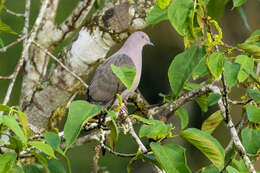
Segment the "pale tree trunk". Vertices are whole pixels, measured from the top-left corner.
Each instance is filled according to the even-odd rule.
[[[37,30],[32,29],[36,37],[31,41],[28,55],[25,59],[25,72],[22,85],[22,94],[20,102],[23,110],[29,118],[30,127],[36,132],[41,132],[47,128],[49,121],[56,110],[60,107],[65,105],[80,89],[84,85],[75,75],[86,81],[87,81],[98,63],[105,58],[111,47],[125,39],[132,32],[143,29],[147,26],[145,20],[147,14],[151,8],[155,4],[155,0],[139,0],[133,3],[112,1],[106,1],[104,8],[100,9],[85,23],[82,23],[89,13],[94,4],[94,0],[88,0],[80,1],[70,16],[59,26],[55,26],[55,17],[59,0],[44,0],[37,19],[42,18],[39,22]],[[56,63],[51,69],[47,69],[51,55],[50,52],[54,50],[63,40],[71,36],[82,24],[83,26],[75,39],[67,46],[63,50],[59,57],[59,63]]]

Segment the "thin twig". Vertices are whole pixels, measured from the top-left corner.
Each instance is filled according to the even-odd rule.
[[[223,92],[225,93],[221,94],[219,88],[217,93],[222,95],[222,99],[219,100],[219,106],[223,116],[226,122],[227,126],[230,130],[231,136],[234,143],[237,149],[241,154],[246,166],[250,173],[256,173],[255,169],[248,156],[247,155],[246,151],[240,140],[238,136],[238,133],[233,123],[229,108],[229,105],[227,100],[228,96],[228,93],[224,77],[222,75]]]
[[[12,11],[13,10],[9,10],[5,5],[4,8],[6,11],[8,13],[15,16],[20,17],[25,17],[25,14],[21,13],[17,13]]]
[[[117,152],[108,147],[109,146],[103,145],[103,149],[104,147],[107,151],[116,156],[123,157],[135,157],[136,155],[136,153],[130,154],[123,153]]]
[[[62,67],[67,71],[73,76],[77,79],[87,88],[88,88],[88,85],[76,74],[67,67],[56,57],[45,48],[41,46],[41,45],[34,41],[32,42],[38,47],[45,53],[51,57],[53,59]]]
[[[101,147],[102,146],[98,145],[95,147],[95,154],[93,158],[93,173],[98,173],[99,167],[98,163],[99,157],[99,155]]]
[[[26,38],[26,35],[23,35],[23,36],[12,42],[4,47],[0,48],[0,52],[6,52],[7,50],[8,49],[13,46],[15,45]]]
[[[13,78],[13,75],[9,75],[11,76],[0,76],[0,79],[5,79],[9,80]]]

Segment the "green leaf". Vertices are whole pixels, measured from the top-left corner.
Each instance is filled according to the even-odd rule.
[[[180,108],[176,110],[176,114],[180,117],[181,121],[181,129],[182,129],[186,128],[189,122],[189,118],[187,110],[182,106],[181,108],[180,106]]]
[[[190,40],[194,40],[193,22],[194,12],[193,7],[194,9],[193,0],[174,0],[176,1],[172,1],[168,9],[168,17],[172,25],[179,34],[183,36],[187,36]]]
[[[237,46],[250,54],[257,57],[260,57],[260,43],[252,42],[247,42],[239,44]]]
[[[34,147],[44,153],[54,158],[56,158],[56,157],[53,150],[50,145],[46,144],[42,141],[29,141],[28,144]]]
[[[240,83],[244,81],[248,78],[248,74],[243,71],[245,69],[250,70],[252,71],[254,67],[254,63],[253,59],[248,57],[249,56],[243,55],[239,55],[238,57],[237,55],[235,62],[240,64],[241,65],[240,70],[238,76],[238,80]]]
[[[113,149],[114,149],[115,144],[118,140],[119,132],[118,127],[116,123],[116,112],[111,110],[109,111],[107,111],[107,112],[111,119],[112,120],[108,122],[108,126],[109,126],[111,132],[110,133],[108,136],[109,138],[110,147]]]
[[[219,77],[221,74],[223,69],[223,65],[224,57],[225,57],[223,53],[218,52],[211,54],[207,59],[207,63],[209,70],[211,73],[215,78],[219,78]]]
[[[27,165],[23,166],[24,173],[42,173],[40,169],[34,165]]]
[[[156,140],[165,138],[166,137],[171,134],[171,125],[167,124],[164,123],[164,122],[157,120],[148,120],[152,123],[148,125],[142,125],[139,131],[139,136],[141,137],[145,137]]]
[[[11,173],[24,173],[23,169],[17,165],[14,165],[10,171],[8,172]]]
[[[197,66],[192,74],[193,81],[194,80],[195,80],[200,77],[202,77],[208,74],[208,69],[206,65],[206,58],[202,58],[200,61],[200,62]]]
[[[223,148],[217,140],[209,134],[207,133],[194,128],[191,128],[181,132],[180,131],[180,135],[200,150],[219,170],[223,168],[224,164],[225,153]]]
[[[226,59],[224,66],[224,74],[228,88],[231,88],[236,85],[237,81],[237,79],[240,69],[240,64],[236,63],[233,63],[227,60]]]
[[[229,0],[208,0],[208,3],[206,3],[208,15],[214,19],[214,20],[218,20],[221,19],[224,14],[226,5]]]
[[[249,96],[257,103],[260,103],[260,91],[254,90],[252,89],[248,89]]]
[[[244,128],[243,130],[242,128],[241,134],[243,146],[244,146],[247,152],[247,153],[252,154],[257,154],[258,150],[259,152],[260,146],[260,130],[248,128]]]
[[[239,173],[239,171],[238,171],[234,168],[231,166],[227,166],[226,170],[227,170],[228,173]]]
[[[255,31],[251,33],[250,37],[245,41],[245,43],[249,43],[256,42],[260,41],[260,29],[256,30]]]
[[[0,37],[0,46],[3,47],[4,47],[4,42]]]
[[[196,103],[200,106],[202,112],[207,112],[208,110],[208,99],[206,95],[201,95],[203,96],[198,97],[195,99]]]
[[[43,153],[38,153],[31,150],[29,152],[33,155],[34,155],[38,162],[43,166],[44,170],[44,172],[49,173],[50,173],[50,169],[49,171],[48,166],[47,158],[46,158],[41,154]]]
[[[233,159],[232,162],[236,167],[239,172],[242,173],[248,173],[248,170],[243,160],[244,159],[238,160],[240,161]]]
[[[148,14],[146,18],[147,25],[148,24],[156,24],[160,22],[168,19],[167,10],[168,9],[163,10],[159,7],[156,5],[155,5]]]
[[[48,159],[47,161],[48,167],[51,173],[66,173],[66,169],[64,167],[58,160],[54,159]]]
[[[212,106],[218,103],[218,101],[221,97],[221,95],[219,94],[214,93],[210,93],[208,97],[208,106]]]
[[[17,115],[18,114],[20,121],[21,124],[23,128],[23,133],[24,131],[25,136],[28,136],[29,131],[28,120],[27,115],[24,113],[20,111],[16,111]]]
[[[246,74],[250,75],[250,76],[256,83],[260,85],[260,79],[258,75],[251,70],[245,69],[244,68],[244,72],[246,72]]]
[[[10,33],[11,34],[15,34],[16,36],[17,33],[11,29],[11,27],[6,24],[1,21],[3,20],[0,20],[0,33],[3,32]]]
[[[13,131],[21,140],[24,144],[28,141],[27,140],[24,134],[17,121],[12,117],[4,115],[0,116],[0,123],[1,123],[5,125]]]
[[[63,153],[60,147],[59,146],[61,142],[61,139],[60,138],[56,133],[52,132],[45,132],[44,135],[45,140],[47,143],[48,144],[56,151],[58,151],[60,154]]]
[[[0,0],[0,13],[3,8],[4,6],[4,0]]]
[[[192,90],[201,88],[203,86],[201,84],[188,82],[188,83],[185,84],[185,90],[189,91],[193,91]]]
[[[162,10],[166,8],[167,6],[168,8],[169,3],[170,5],[171,0],[157,0],[157,4]]]
[[[5,153],[0,155],[0,172],[3,173],[9,173],[10,169],[12,168],[15,162],[16,158],[16,154],[12,152],[7,152]]]
[[[219,172],[217,168],[209,167],[210,166],[207,167],[202,169],[202,173],[219,173]]]
[[[20,141],[18,137],[9,135],[8,138],[9,136],[9,140],[10,144],[7,145],[7,148],[14,150],[18,153],[22,151],[23,151],[24,147],[22,142],[21,139]]]
[[[242,6],[247,0],[233,0],[233,8]]]
[[[221,111],[219,110],[217,111],[211,115],[204,121],[202,125],[201,130],[206,132],[210,134],[213,133],[213,132],[217,127],[223,120],[223,116],[221,115]]]
[[[134,66],[122,66],[118,67],[113,64],[111,64],[111,67],[113,72],[127,88],[130,89],[134,81],[136,75],[136,71]]]
[[[156,160],[160,163],[162,168],[168,173],[191,173],[191,171],[188,167],[184,148],[178,145],[174,144],[169,144],[161,145],[157,143],[152,142],[150,145],[151,148],[155,156]]]
[[[251,122],[260,123],[260,108],[252,105],[253,104],[247,104],[246,106],[246,110],[248,118],[249,121]]]
[[[10,112],[8,111],[10,111],[10,107],[5,105],[0,104],[0,111]]]
[[[201,46],[193,46],[191,47],[182,53],[181,53],[176,56],[175,57],[170,66],[168,70],[168,76],[170,84],[172,90],[176,97],[180,93],[183,88],[185,83],[190,77],[193,71],[196,67],[200,61],[202,57],[204,57],[206,53],[205,51],[205,47]]]
[[[150,120],[137,115],[132,114],[132,115],[129,116],[132,117],[138,120],[139,121],[144,122],[142,123],[146,124],[150,125],[154,123],[153,120]]]
[[[65,151],[70,148],[70,147],[74,142],[78,136],[80,132],[82,126],[84,122],[86,122],[93,118],[96,115],[102,110],[102,106],[98,105],[90,104],[89,103],[85,101],[80,100],[78,101],[74,101],[70,104],[69,109],[68,117],[64,128],[64,136],[66,140],[66,149]]]

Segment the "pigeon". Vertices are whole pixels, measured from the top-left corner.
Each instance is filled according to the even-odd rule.
[[[116,99],[116,95],[118,92],[125,103],[130,94],[136,90],[139,84],[141,76],[142,66],[142,50],[145,45],[154,45],[150,40],[149,36],[145,33],[141,31],[138,31],[131,34],[120,49],[115,53],[108,58],[100,65],[99,65],[89,86],[87,95],[87,99],[90,103],[95,104],[101,105],[106,109],[112,106],[118,106],[118,100]],[[130,89],[127,89],[126,87],[112,71],[111,64],[113,64],[116,66],[134,66],[136,71],[136,75],[132,85]]]

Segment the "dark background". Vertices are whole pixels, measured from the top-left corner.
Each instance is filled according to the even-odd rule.
[[[161,101],[158,93],[168,94],[170,91],[167,75],[168,68],[174,57],[184,49],[182,37],[178,35],[168,22],[162,22],[156,25],[152,26],[145,29],[156,47],[145,47],[143,53],[143,71],[141,81],[139,88],[147,100],[151,103],[157,103]],[[224,41],[232,45],[235,45],[245,40],[253,30],[260,29],[260,0],[248,0],[243,7],[251,30],[247,29],[237,9],[232,10],[232,4],[231,0],[228,4],[223,17],[220,21],[220,25],[223,30]],[[91,172],[93,159],[94,148],[97,142],[90,143],[73,149],[68,152],[72,165],[73,173]],[[21,53],[22,47],[21,43],[9,49],[6,53],[0,53],[0,75],[7,75],[11,74]],[[193,172],[198,169],[209,164],[209,162],[199,151],[177,137],[174,141],[166,141],[169,142],[176,142],[187,148],[187,157],[189,165]],[[99,162],[100,166],[106,167],[109,171],[114,173],[121,172],[126,172],[126,168],[130,158],[121,158],[113,156],[107,152],[104,158],[102,155]],[[137,146],[131,137],[121,134],[115,150],[126,153],[133,153],[137,151]],[[202,115],[199,109],[195,103],[187,105],[191,122],[188,127],[200,127],[202,120],[206,118],[206,115]],[[57,16],[57,23],[62,22],[76,5],[78,0],[61,0]],[[17,33],[21,33],[23,26],[23,19],[8,14],[3,10],[1,14],[2,21],[12,27]],[[213,134],[222,144],[225,148],[229,140],[229,132],[222,123]],[[13,11],[23,13],[25,0],[6,0],[7,7]],[[21,74],[15,84],[15,85],[9,105],[18,105],[21,85]],[[151,165],[141,161],[137,161],[132,168],[132,172],[142,172],[147,171],[151,172]],[[40,0],[33,0],[31,11],[31,24],[33,23],[39,10]],[[0,80],[0,102],[2,102],[8,85],[9,81],[5,80]],[[0,37],[4,40],[5,45],[15,40],[18,37],[10,34],[1,33]],[[241,88],[236,88],[232,93],[232,97],[237,98],[245,91]],[[232,114],[235,120],[241,113],[239,107],[232,107]],[[179,120],[174,115],[171,122],[175,125],[177,130],[179,127]],[[116,51],[121,45],[117,45],[112,51]],[[208,114],[212,113],[216,108],[213,107]],[[260,171],[259,161],[256,165]],[[54,52],[58,54],[58,50]],[[144,140],[145,144],[148,141]]]

